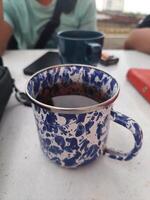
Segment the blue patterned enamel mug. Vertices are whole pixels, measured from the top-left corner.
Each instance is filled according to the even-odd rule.
[[[27,85],[27,94],[31,101],[33,109],[41,146],[44,153],[49,159],[64,167],[73,168],[89,163],[99,157],[106,155],[114,159],[127,161],[136,156],[142,145],[142,131],[139,125],[132,119],[112,109],[113,103],[116,99],[119,93],[119,87],[117,81],[109,74],[94,67],[86,65],[72,64],[65,64],[67,65],[52,66],[46,69],[40,71],[31,77]],[[101,103],[86,107],[68,108],[58,107],[47,105],[36,100],[40,90],[47,87],[53,87],[56,83],[62,83],[69,84],[73,82],[78,82],[93,86],[102,92],[106,100]],[[133,136],[135,141],[133,149],[129,153],[124,153],[107,148],[106,144],[111,120],[129,129]]]

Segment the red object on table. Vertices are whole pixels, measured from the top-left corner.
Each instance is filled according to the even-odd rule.
[[[131,70],[130,68],[127,74],[127,78],[130,82],[139,92],[150,104],[150,70],[148,69],[131,68]]]

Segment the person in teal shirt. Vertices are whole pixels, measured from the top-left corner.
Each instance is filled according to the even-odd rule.
[[[8,42],[12,35],[14,35],[17,41],[18,47],[21,49],[32,49],[35,45],[39,38],[41,33],[44,28],[46,23],[49,21],[53,14],[57,0],[3,0],[3,6],[2,4],[2,0],[0,0],[0,54],[2,54],[7,47]],[[78,29],[83,30],[96,30],[96,11],[95,0],[77,0],[75,7],[69,14],[62,13],[60,19],[60,23],[58,27],[52,37],[47,44],[46,48],[56,48],[56,34],[58,31],[69,30],[74,30]]]

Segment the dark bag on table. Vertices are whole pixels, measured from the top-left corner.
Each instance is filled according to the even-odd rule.
[[[31,104],[26,94],[22,92],[19,91],[16,87],[14,83],[14,79],[11,76],[10,72],[8,68],[3,66],[3,62],[1,56],[0,59],[0,121],[1,119],[3,114],[6,106],[11,95],[14,89],[15,93],[16,99],[21,103],[27,106],[31,106]]]
[[[2,64],[2,60],[0,57],[0,120],[1,118],[3,113],[8,101],[13,90],[13,80],[7,67],[3,67]]]

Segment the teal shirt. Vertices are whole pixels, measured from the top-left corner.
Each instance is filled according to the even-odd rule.
[[[18,43],[19,48],[24,49],[28,48],[31,49],[33,48],[41,33],[44,28],[44,25],[51,19],[56,4],[56,0],[53,0],[52,4],[46,6],[42,5],[36,0],[3,0],[4,14],[4,19],[13,29],[14,35]],[[74,30],[78,29],[87,30],[96,30],[96,15],[95,0],[78,0],[74,10],[68,14],[61,13],[60,24],[52,38],[47,44],[47,48],[56,48],[56,32],[66,30]]]

